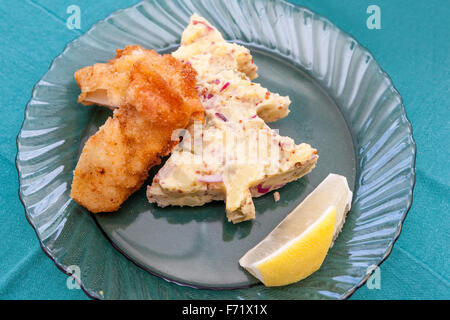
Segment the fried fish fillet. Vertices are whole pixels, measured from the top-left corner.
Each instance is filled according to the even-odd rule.
[[[168,54],[160,55],[153,50],[149,50],[137,45],[125,47],[123,50],[117,49],[115,58],[105,63],[98,63],[81,69],[75,72],[75,79],[82,91],[77,101],[85,105],[91,105],[95,104],[105,106],[113,110],[128,103],[127,99],[128,97],[127,91],[133,76],[137,73],[132,71],[134,66],[139,61],[145,61],[153,67],[156,72],[160,73],[169,84],[173,86],[173,90],[179,93],[193,109],[193,119],[203,120],[204,115],[203,108],[195,88],[195,82],[196,72],[190,65],[181,63]]]
[[[174,130],[186,127],[192,119],[203,120],[203,108],[195,88],[196,80],[196,72],[191,66],[182,63],[169,55],[161,56],[153,51],[136,46],[118,50],[116,58],[105,64],[98,64],[79,70],[75,75],[82,92],[78,100],[85,104],[97,103],[114,108],[113,117],[108,119],[98,132],[87,140],[75,170],[71,193],[72,198],[93,213],[116,211],[131,194],[140,188],[146,179],[150,168],[160,163],[160,158],[168,154],[178,142],[172,135]],[[97,98],[101,97],[101,101],[92,101],[92,94]]]

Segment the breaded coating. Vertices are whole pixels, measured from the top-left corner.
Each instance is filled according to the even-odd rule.
[[[117,48],[115,58],[105,63],[98,63],[81,69],[75,72],[75,79],[82,92],[77,101],[85,105],[90,105],[94,104],[101,105],[114,109],[129,103],[127,91],[132,80],[132,76],[139,73],[131,71],[139,61],[144,61],[158,72],[172,86],[174,91],[178,92],[193,108],[193,119],[203,120],[204,115],[203,108],[195,88],[196,71],[188,64],[181,63],[169,54],[160,55],[153,50],[149,50],[137,45],[125,47],[123,50]]]
[[[116,58],[106,64],[99,64],[79,70],[75,76],[82,91],[79,102],[90,104],[88,97],[90,93],[103,90],[107,99],[107,105],[116,107],[112,117],[86,142],[75,170],[71,193],[72,198],[92,212],[110,212],[118,210],[122,203],[134,192],[140,188],[146,179],[150,168],[160,163],[162,157],[168,155],[178,141],[172,139],[172,135],[175,130],[185,128],[193,118],[203,120],[203,108],[195,88],[196,80],[196,72],[191,66],[182,63],[169,55],[161,56],[153,51],[134,46],[118,51]]]

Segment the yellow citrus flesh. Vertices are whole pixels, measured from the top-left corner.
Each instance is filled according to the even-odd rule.
[[[332,206],[324,215],[303,234],[273,255],[264,260],[255,266],[262,278],[262,282],[267,286],[280,286],[294,283],[307,277],[319,269],[323,262],[331,244],[336,221],[336,209]]]
[[[240,259],[239,264],[267,286],[279,286],[294,283],[307,277],[319,269],[323,262],[329,249],[340,231],[345,220],[346,214],[350,208],[352,194],[344,177],[335,174],[331,174],[298,206],[263,240],[248,252]]]

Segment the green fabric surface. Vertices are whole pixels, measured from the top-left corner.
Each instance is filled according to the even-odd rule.
[[[364,0],[297,0],[291,2],[305,6],[326,17],[341,28],[354,36],[359,42],[370,50],[383,69],[389,74],[403,98],[407,114],[412,124],[417,145],[416,180],[413,205],[404,224],[402,232],[389,257],[380,267],[381,289],[370,289],[364,285],[350,299],[450,299],[450,226],[448,213],[450,209],[450,88],[450,29],[447,21],[450,11],[450,1]],[[18,198],[18,180],[14,160],[17,152],[15,140],[23,120],[25,106],[31,96],[33,85],[45,74],[53,59],[61,53],[66,44],[88,30],[96,22],[103,19],[115,10],[133,5],[137,0],[96,1],[2,0],[0,4],[0,101],[0,180],[2,184],[0,190],[0,299],[88,299],[81,290],[66,288],[66,277],[41,250],[34,232],[25,219],[24,210]],[[77,4],[81,9],[81,30],[69,30],[66,26],[67,6]],[[381,30],[370,30],[366,27],[367,7],[374,4],[381,8]]]

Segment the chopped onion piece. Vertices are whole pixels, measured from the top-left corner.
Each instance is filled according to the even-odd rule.
[[[271,188],[270,186],[265,188],[261,186],[263,185],[262,184],[258,184],[257,187],[257,189],[258,193],[263,194],[268,193]]]
[[[227,88],[230,84],[230,82],[226,82],[228,83],[225,83],[223,87],[221,88],[220,92],[224,91],[226,88],[227,90]]]
[[[215,116],[219,118],[225,122],[229,121],[228,120],[223,114],[217,112],[216,111]]]

